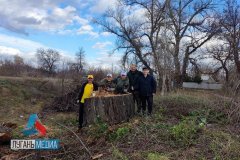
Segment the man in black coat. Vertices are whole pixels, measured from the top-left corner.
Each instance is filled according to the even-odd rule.
[[[83,83],[82,87],[81,88],[78,96],[78,100],[77,100],[79,104],[79,130],[83,127],[83,123],[84,109],[84,103],[86,98],[90,98],[92,95],[93,91],[99,90],[98,89],[98,85],[94,82],[93,81],[93,77],[94,79],[93,75],[88,75],[88,79],[87,82]]]
[[[143,75],[140,76],[138,80],[137,87],[138,85],[138,90],[140,95],[142,106],[142,110],[144,115],[145,114],[146,108],[146,102],[148,105],[148,115],[151,115],[152,113],[153,100],[153,96],[156,92],[156,82],[153,76],[149,75],[149,69],[147,67],[143,67]]]
[[[129,92],[133,94],[133,99],[134,101],[137,105],[137,112],[140,113],[141,111],[141,102],[139,94],[137,87],[138,78],[142,75],[142,72],[138,71],[136,66],[135,64],[131,64],[130,69],[130,70],[127,74],[129,81],[130,88],[129,86]]]

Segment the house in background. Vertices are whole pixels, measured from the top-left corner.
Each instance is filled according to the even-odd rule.
[[[202,83],[217,83],[214,79],[211,74],[203,74],[201,75]]]

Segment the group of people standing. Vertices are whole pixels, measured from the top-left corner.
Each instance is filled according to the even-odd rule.
[[[140,114],[147,115],[151,115],[152,113],[153,100],[153,96],[156,92],[156,81],[153,76],[149,74],[149,70],[146,66],[142,68],[142,72],[138,70],[137,69],[137,65],[133,64],[130,67],[130,71],[127,73],[122,71],[120,76],[114,79],[113,78],[112,74],[107,74],[107,77],[100,81],[99,84],[98,84],[92,80],[94,79],[93,75],[88,75],[87,80],[82,86],[79,93],[78,98],[79,106],[79,128],[80,130],[83,126],[84,105],[84,101],[86,98],[90,98],[93,92],[93,91],[97,91],[99,87],[101,87],[107,91],[112,92],[116,94],[124,94],[130,92],[133,96],[134,102],[137,106],[137,113]],[[147,114],[146,111],[146,107],[147,109]]]

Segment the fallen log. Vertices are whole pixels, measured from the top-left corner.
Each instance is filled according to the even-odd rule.
[[[84,125],[88,125],[96,122],[98,117],[99,118],[110,125],[114,124],[117,124],[122,122],[127,121],[134,115],[135,111],[135,107],[133,99],[132,94],[123,94],[121,95],[114,95],[98,96],[85,99],[84,110],[85,110],[84,119]]]

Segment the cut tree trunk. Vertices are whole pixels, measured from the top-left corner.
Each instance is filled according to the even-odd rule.
[[[87,99],[85,99],[84,108],[85,112],[84,117],[84,125],[88,125],[96,122],[96,121],[98,117],[103,121],[109,124],[109,125],[116,124],[126,121],[127,121],[134,115],[135,111],[135,107],[133,99],[132,94],[125,94],[121,95],[103,96],[92,97]]]

